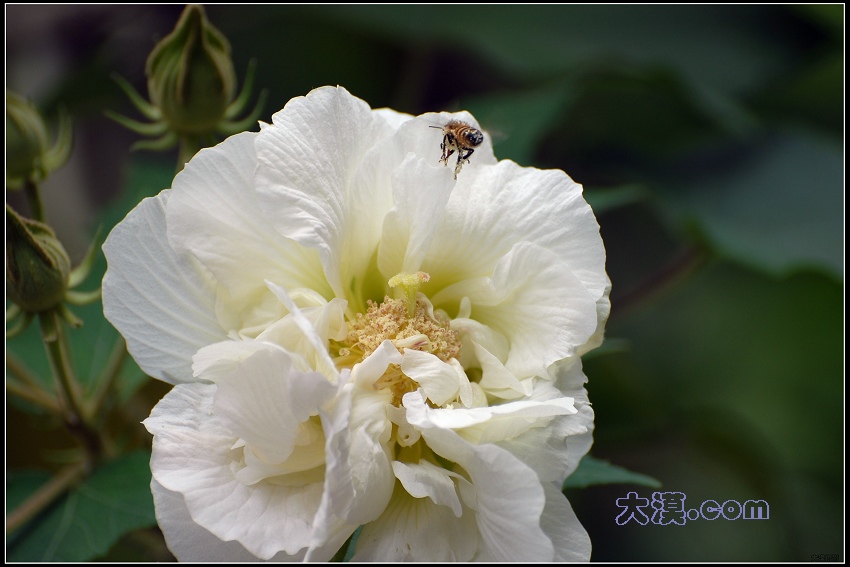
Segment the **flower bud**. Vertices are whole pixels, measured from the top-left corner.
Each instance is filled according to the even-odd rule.
[[[71,130],[70,121],[65,115],[60,115],[60,123],[56,141],[51,147],[47,125],[37,109],[32,103],[20,96],[7,90],[6,95],[6,137],[7,187],[14,189],[20,188],[24,181],[29,180],[37,182],[44,178],[47,174],[63,165],[69,156],[71,147]]]
[[[34,104],[7,90],[6,95],[6,146],[7,178],[19,179],[28,178],[40,169],[40,158],[48,144],[48,135],[46,126]]]
[[[68,284],[70,269],[70,260],[64,248],[56,238],[51,228],[42,223],[20,217],[7,204],[6,277],[7,297],[19,306],[23,311],[32,313],[41,312],[57,306],[63,301]]]
[[[210,134],[214,132],[234,97],[236,82],[235,70],[230,55],[230,46],[226,38],[208,21],[202,6],[189,4],[184,10],[174,30],[157,44],[147,60],[146,70],[151,103],[161,111],[163,117],[174,132],[181,136]]]

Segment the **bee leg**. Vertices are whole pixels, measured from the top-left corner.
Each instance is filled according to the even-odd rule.
[[[463,166],[464,162],[469,163],[469,157],[474,153],[474,149],[466,149],[466,153],[462,150],[458,150],[458,157],[454,173],[456,179]]]
[[[454,150],[449,150],[449,136],[444,134],[444,137],[440,147],[441,147],[442,153],[441,157],[439,161],[440,162],[447,165],[448,158],[450,157]]]

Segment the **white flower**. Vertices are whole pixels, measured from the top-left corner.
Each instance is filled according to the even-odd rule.
[[[441,131],[430,128],[456,118],[478,127],[468,113],[411,116],[371,108],[342,89],[326,87],[291,101],[258,134],[242,133],[198,154],[174,180],[173,188],[143,202],[115,229],[103,247],[110,265],[103,286],[105,314],[126,337],[130,352],[148,374],[176,385],[144,423],[154,435],[152,467],[157,516],[172,551],[185,560],[328,559],[360,524],[356,560],[587,560],[591,544],[558,487],[589,447],[593,415],[588,405],[578,356],[600,344],[609,308],[605,255],[595,219],[578,186],[562,172],[523,168],[510,161],[496,162],[488,137],[458,174],[439,163]]]

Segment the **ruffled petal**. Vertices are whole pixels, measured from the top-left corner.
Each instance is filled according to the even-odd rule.
[[[347,465],[356,497],[346,516],[348,522],[354,524],[364,524],[377,518],[383,511],[392,494],[395,480],[391,465],[392,457],[389,451],[389,441],[393,426],[386,415],[386,408],[390,401],[390,394],[387,390],[377,392],[355,387],[351,391],[352,403],[350,427],[350,448]]]
[[[223,340],[227,335],[216,317],[216,287],[210,273],[192,257],[175,252],[168,243],[166,231],[166,209],[174,192],[165,190],[157,196],[146,199],[128,214],[113,230],[102,247],[109,266],[103,280],[103,303],[105,316],[126,339],[130,354],[147,374],[172,384],[192,381],[191,359],[194,354],[203,346]]]
[[[364,526],[356,543],[356,550],[352,560],[356,562],[389,561],[445,562],[452,561],[471,561],[479,544],[474,512],[467,510],[457,518],[450,507],[436,504],[429,498],[415,498],[409,495],[399,483],[391,500],[382,515],[375,521]]]
[[[269,292],[263,280],[268,279],[288,288],[310,288],[329,298],[334,296],[325,278],[317,252],[281,236],[267,220],[254,185],[253,177],[257,166],[257,159],[254,147],[258,134],[248,132],[231,137],[215,147],[201,150],[174,179],[174,196],[169,202],[167,214],[169,242],[176,251],[190,253],[200,260],[214,275],[227,291],[227,306],[223,308],[242,327],[257,324],[253,320],[246,321],[245,311],[251,313]],[[275,312],[266,315],[266,320],[273,320]]]
[[[351,388],[342,387],[334,402],[321,407],[320,414],[326,440],[325,452],[326,458],[326,468],[324,489],[321,503],[315,517],[311,545],[306,557],[306,561],[329,561],[349,536],[359,527],[360,523],[348,520],[348,516],[368,515],[357,512],[350,514],[355,505],[355,487],[350,469],[351,439],[349,432],[351,409]],[[341,382],[347,382],[348,371],[344,370]]]
[[[564,420],[564,425],[575,431],[583,427],[587,430],[583,433],[571,433],[566,439],[568,450],[568,463],[560,478],[556,479],[562,484],[564,479],[571,474],[578,466],[580,461],[588,452],[593,442],[594,420],[594,412],[590,403],[587,391],[584,386],[588,379],[583,373],[581,360],[577,358],[562,361],[558,363],[552,373],[556,378],[555,385],[561,394],[573,397],[578,413],[569,417]]]
[[[194,376],[212,382],[222,379],[235,370],[241,362],[261,350],[268,348],[268,344],[261,341],[251,340],[236,341],[232,340],[228,340],[206,346],[198,351],[193,358],[193,367]]]
[[[328,352],[328,333],[330,328],[343,326],[338,319],[342,314],[340,309],[345,306],[342,300],[332,301],[322,310],[317,311],[313,310],[310,314],[314,316],[312,320],[298,307],[285,289],[267,280],[266,284],[269,288],[285,307],[296,327],[300,332],[301,338],[295,340],[297,347],[296,352],[305,356],[312,364],[312,368],[321,371],[336,385],[338,374],[335,365]],[[289,335],[296,336],[294,331]]]
[[[388,366],[391,364],[401,365],[403,359],[401,354],[391,341],[386,340],[363,361],[355,365],[352,371],[353,380],[358,387],[365,389],[371,389],[373,384],[377,380],[385,373]]]
[[[592,548],[591,541],[587,533],[575,515],[568,500],[553,483],[543,483],[546,499],[546,503],[540,522],[542,528],[554,545],[554,562],[586,562],[590,560]]]
[[[458,397],[463,381],[469,382],[462,369],[442,361],[432,354],[414,350],[407,350],[404,354],[401,369],[404,374],[419,383],[425,394],[426,398],[438,406],[442,406],[447,402]]]
[[[532,243],[519,242],[496,265],[492,277],[483,277],[462,281],[444,289],[431,298],[435,306],[459,304],[461,298],[468,297],[472,305],[472,316],[507,337],[511,346],[505,366],[520,379],[535,376],[548,377],[547,369],[552,363],[575,354],[578,348],[585,344],[597,328],[596,302],[582,284],[552,252]]]
[[[418,463],[403,463],[395,460],[392,464],[395,475],[401,483],[407,493],[416,498],[428,498],[436,504],[449,507],[457,518],[462,514],[462,508],[453,479],[459,475],[425,461]]]
[[[309,468],[324,465],[324,439],[320,436],[314,441],[302,437],[308,433],[306,422],[313,416],[318,415],[320,407],[334,396],[336,388],[319,372],[302,373],[293,369],[290,357],[282,348],[270,344],[243,361],[233,373],[218,379],[214,403],[216,416],[239,438],[247,444],[252,452],[269,464],[281,464],[290,457],[298,444],[299,450],[317,452],[309,461]],[[300,468],[307,470],[308,464],[301,463]]]
[[[237,541],[251,553],[262,559],[269,559],[281,552],[294,555],[309,545],[314,515],[321,501],[323,486],[321,482],[298,486],[280,486],[266,481],[247,486],[235,478],[234,469],[239,467],[241,450],[232,448],[238,440],[215,414],[213,402],[216,385],[198,383],[177,385],[161,400],[144,424],[154,436],[151,466],[154,479],[168,490],[182,494],[192,519],[202,527],[223,541]]]
[[[594,302],[610,289],[610,282],[605,272],[605,252],[596,219],[582,195],[582,188],[561,171],[523,168],[507,159],[491,167],[465,168],[459,177],[464,183],[459,182],[452,195],[430,253],[423,267],[432,277],[433,281],[447,285],[467,278],[490,275],[497,263],[518,242],[527,241],[553,252],[559,261],[563,262],[588,291]]]
[[[425,402],[421,391],[407,393],[403,398],[403,404],[407,411],[406,417],[409,423],[424,430],[430,429],[462,430],[461,434],[465,439],[478,443],[489,443],[513,438],[533,427],[547,424],[553,417],[577,413],[572,398],[563,397],[544,401],[517,401],[488,407],[444,409],[440,408],[432,408]]]
[[[255,178],[255,186],[265,209],[271,212],[269,218],[280,234],[318,251],[328,280],[337,297],[347,297],[341,273],[345,237],[356,231],[358,222],[374,223],[382,220],[352,214],[349,192],[352,180],[368,150],[380,140],[391,135],[394,129],[381,115],[373,113],[367,104],[340,87],[323,87],[312,91],[305,97],[294,98],[279,112],[273,116],[273,125],[263,128],[257,137],[256,148],[259,164]]]
[[[387,278],[402,272],[413,273],[418,271],[435,235],[435,230],[438,225],[454,185],[453,174],[446,168],[435,168],[413,154],[408,154],[399,167],[395,169],[392,178],[394,208],[385,216],[378,256],[378,267]]]
[[[249,552],[237,541],[223,541],[193,521],[182,495],[166,489],[154,479],[151,484],[158,524],[162,531],[169,549],[180,562],[259,562],[259,558]],[[281,552],[272,557],[270,561],[303,561],[305,553],[302,551],[295,555],[289,555]]]
[[[540,519],[545,503],[544,490],[532,469],[503,449],[494,445],[471,445],[451,430],[433,428],[423,429],[422,434],[431,449],[441,456],[460,465],[468,474],[469,484],[460,483],[464,505],[474,510],[479,533],[479,549],[475,559],[479,561],[516,561],[521,562],[552,561],[554,556],[553,544],[540,526]]]
[[[541,481],[551,481],[561,483],[574,469],[580,459],[587,451],[592,440],[593,414],[586,402],[586,391],[581,400],[571,397],[576,411],[572,413],[555,417],[544,427],[533,427],[515,436],[496,441],[499,446],[507,449],[515,456],[534,469]],[[551,382],[538,381],[530,397],[531,401],[544,402],[562,399],[563,395]]]
[[[481,345],[471,341],[473,348],[482,371],[482,378],[477,384],[486,392],[492,396],[504,399],[516,399],[530,395],[533,377],[521,381],[503,365],[501,361]]]

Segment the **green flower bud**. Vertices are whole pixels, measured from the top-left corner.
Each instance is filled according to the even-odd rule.
[[[7,90],[6,95],[6,141],[7,183],[11,180],[27,179],[41,172],[41,157],[48,146],[48,132],[45,124],[40,114],[33,104],[21,97]]]
[[[33,313],[45,311],[60,305],[63,301],[68,284],[71,266],[68,255],[50,227],[42,223],[21,217],[7,205],[6,276],[7,297],[19,306],[23,311]]]
[[[70,128],[67,119],[63,118],[57,142],[51,149],[48,129],[42,116],[32,103],[20,96],[7,90],[6,95],[6,175],[8,188],[19,189],[25,180],[40,181],[51,171],[61,166],[67,159],[70,148]]]
[[[236,75],[230,55],[230,46],[226,38],[208,21],[202,6],[189,4],[184,10],[173,32],[160,41],[149,56],[146,67],[150,100],[153,105],[159,109],[171,130],[181,136],[213,134],[225,115],[225,111],[233,100],[236,87]]]

